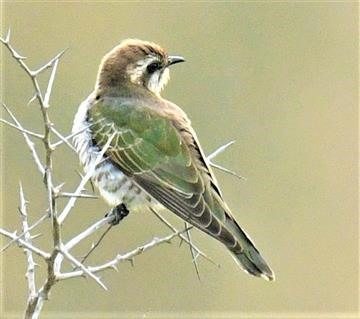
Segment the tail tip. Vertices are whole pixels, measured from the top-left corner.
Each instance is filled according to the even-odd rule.
[[[270,269],[270,272],[268,272],[264,273],[264,272],[260,274],[260,277],[270,282],[271,281],[275,281],[275,275]]]

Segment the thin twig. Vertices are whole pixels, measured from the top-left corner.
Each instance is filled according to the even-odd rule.
[[[44,136],[42,135],[31,131],[18,126],[4,119],[0,118],[0,122],[1,122],[20,131],[20,132],[25,133],[31,136],[35,137],[39,139],[43,139]]]
[[[28,288],[29,292],[28,299],[31,300],[36,297],[35,271],[35,264],[32,253],[30,249],[25,248],[24,250],[27,257],[27,267],[26,276],[28,283]],[[20,191],[20,205],[19,210],[22,221],[22,229],[25,234],[24,239],[28,244],[32,245],[32,239],[31,235],[29,231],[29,227],[27,217],[27,203],[24,194],[21,182],[19,187]]]
[[[58,192],[58,197],[71,197],[69,198],[73,197],[82,198],[94,199],[98,199],[99,197],[99,196],[88,194],[80,194],[64,192],[60,192],[59,194]]]
[[[55,134],[56,135],[60,138],[60,140],[68,146],[72,151],[76,152],[76,150],[73,145],[69,142],[67,138],[66,138],[52,126],[51,129]],[[52,143],[52,148],[55,148],[56,146],[55,142],[53,145]],[[59,143],[58,145],[60,145]]]
[[[226,144],[219,147],[214,151],[207,156],[207,159],[210,161],[214,158],[218,156],[218,155],[222,153],[229,147],[235,143],[235,141],[231,141],[227,143]]]
[[[69,251],[75,246],[98,230],[98,229],[107,224],[114,218],[113,216],[109,215],[96,222],[90,226],[80,233],[75,236],[66,243],[64,245],[65,250]],[[59,274],[60,270],[62,261],[63,260],[62,255],[57,255],[54,261],[54,272]]]
[[[83,240],[91,235],[100,228],[105,225],[109,223],[115,217],[110,215],[105,217],[104,217],[90,226],[67,242],[64,246],[66,250],[70,250],[79,243]]]
[[[10,247],[10,246],[24,236],[27,233],[24,231],[18,235],[13,239],[6,244],[2,249],[1,247],[0,254]],[[39,225],[40,224],[46,219],[49,218],[49,213],[47,213],[44,215],[32,225],[29,228],[28,226],[27,232],[29,232]]]
[[[141,246],[140,246],[129,252],[124,254],[118,254],[115,258],[108,262],[101,265],[87,268],[90,272],[95,273],[103,271],[107,269],[116,269],[116,265],[121,262],[130,260],[139,255],[151,249],[164,243],[169,243],[174,238],[187,231],[188,228],[183,230],[175,232],[165,237],[161,238],[154,238],[149,242]],[[80,277],[84,275],[83,270],[78,270],[70,272],[58,274],[57,277],[60,280],[68,279],[76,277]]]
[[[192,258],[193,263],[195,268],[196,273],[199,281],[201,281],[200,274],[198,266],[197,259],[198,254],[196,254],[195,250],[193,247],[192,241],[191,239],[190,230],[188,230],[186,232],[187,238],[190,244],[189,247]],[[187,229],[188,229],[188,223],[186,222],[184,222],[186,230]]]
[[[59,62],[59,58],[65,51],[58,55],[60,56],[55,58],[53,63],[51,63],[52,68],[50,76],[44,98],[44,107],[47,108],[49,107],[49,102],[52,89],[56,73],[58,64]]]
[[[65,249],[63,248],[65,247],[60,247],[60,252],[71,262],[81,269],[84,274],[86,274],[93,279],[105,290],[109,290],[107,288],[102,282],[99,277],[95,276],[92,271],[87,268],[82,264]]]
[[[91,127],[94,124],[91,124],[82,129],[77,132],[71,134],[65,137],[64,137],[59,133],[61,135],[60,139],[61,140],[57,142],[52,144],[52,148],[54,149],[63,144],[67,142],[77,135],[82,133]]]
[[[218,264],[209,257],[197,247],[192,243],[188,240],[188,239],[184,234],[180,233],[179,236],[181,239],[182,240],[192,247],[196,252],[198,254],[213,264],[217,266],[219,266]],[[152,207],[150,206],[149,208],[159,220],[163,223],[170,229],[175,232],[179,231],[172,225],[158,212]]]
[[[212,162],[212,158],[213,159],[223,152],[229,147],[235,143],[235,141],[231,141],[227,143],[217,148],[217,149],[207,156],[207,159],[210,165],[213,167],[225,172],[238,178],[244,180],[246,180],[246,178],[238,174],[237,173],[222,166]]]
[[[30,250],[41,257],[45,259],[46,259],[50,258],[50,254],[42,250],[20,238],[17,238],[16,234],[10,232],[2,228],[0,228],[0,234],[11,239],[17,240],[16,241],[19,246],[22,246]]]
[[[101,242],[107,234],[111,229],[113,226],[113,224],[110,224],[102,234],[94,245],[93,244],[91,248],[88,252],[82,259],[81,262],[83,264],[85,264],[85,262],[92,252],[99,246]]]
[[[214,163],[211,161],[209,161],[210,165],[213,167],[225,172],[238,178],[242,180],[247,180],[247,178],[242,176],[237,173],[222,166]]]
[[[38,69],[32,72],[32,76],[35,77],[39,75],[41,73],[47,69],[48,69],[54,66],[55,62],[60,60],[60,59],[68,49],[67,47],[66,49],[65,49],[61,51],[55,56],[45,64]],[[50,81],[49,82],[50,84]],[[52,84],[51,85],[52,87]]]
[[[83,177],[76,190],[74,193],[76,194],[80,194],[84,188],[87,182],[92,176],[96,167],[102,160],[104,155],[108,148],[116,133],[113,133],[101,151],[98,155],[94,162],[93,162],[85,176]],[[76,201],[77,197],[73,196],[68,202],[59,217],[59,224],[62,224],[70,212]]]
[[[39,156],[35,149],[34,144],[30,139],[27,133],[23,132],[22,134],[29,149],[37,167],[41,174],[44,175],[45,173],[45,169],[43,165],[40,160]],[[19,128],[23,129],[23,128],[20,123],[7,106],[3,103],[2,104],[2,105],[6,111],[10,116]]]

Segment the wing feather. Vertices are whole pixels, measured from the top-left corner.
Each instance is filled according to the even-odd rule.
[[[95,123],[94,136],[97,143],[103,146],[108,138],[115,132],[116,134],[107,153],[111,160],[149,194],[166,207],[188,222],[196,226],[215,238],[219,239],[229,247],[234,247],[239,244],[235,237],[224,224],[227,219],[226,211],[215,179],[198,144],[196,136],[190,127],[177,127],[173,120],[161,116],[157,113],[143,107],[126,107],[122,109],[121,105],[106,105],[99,103],[91,111],[91,115]],[[147,122],[141,125],[143,120]],[[125,121],[125,117],[130,120]]]

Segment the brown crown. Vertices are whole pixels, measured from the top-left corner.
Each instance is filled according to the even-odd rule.
[[[167,59],[167,54],[165,50],[155,43],[134,39],[127,39],[123,41],[104,56],[100,64],[97,81],[97,88],[112,87],[120,85],[122,82],[127,81],[127,71],[126,73],[127,66],[143,59],[149,55],[153,55],[158,56],[162,59]]]

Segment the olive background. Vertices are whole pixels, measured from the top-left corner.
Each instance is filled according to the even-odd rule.
[[[161,44],[172,54],[183,55],[187,62],[171,67],[171,80],[162,95],[183,108],[189,116],[206,153],[231,140],[237,140],[234,144],[214,161],[247,177],[245,182],[220,171],[215,171],[226,200],[236,218],[251,236],[276,273],[276,281],[271,283],[247,275],[239,269],[223,246],[199,231],[192,231],[193,241],[220,265],[220,268],[199,257],[201,282],[197,279],[188,246],[176,239],[135,258],[134,268],[130,263],[119,264],[119,272],[107,271],[101,277],[110,290],[104,291],[90,279],[77,279],[57,284],[43,310],[43,318],[284,318],[357,316],[359,295],[358,216],[358,2],[66,2],[2,2],[2,36],[11,25],[13,46],[27,58],[26,62],[33,68],[38,68],[62,49],[69,48],[59,65],[51,100],[51,116],[58,129],[65,134],[69,133],[78,104],[93,90],[100,58],[124,38],[140,38]],[[20,219],[17,211],[19,180],[23,183],[32,222],[41,217],[46,207],[46,192],[20,133],[2,124],[1,129],[1,226],[13,230],[19,227]],[[107,236],[102,246],[88,262],[95,263],[132,249],[156,236],[166,236],[170,231],[147,210],[131,214]],[[25,127],[41,133],[41,117],[37,104],[26,105],[33,93],[31,82],[2,45],[1,70],[2,100],[11,108]],[[13,246],[1,255],[1,318],[19,318],[26,304],[25,255]],[[108,207],[100,199],[78,201],[65,226],[63,238],[67,239],[107,213]],[[58,183],[66,181],[65,190],[73,191],[79,179],[76,170],[80,169],[77,156],[66,146],[55,152],[55,178]],[[45,223],[38,230],[44,235],[35,241],[44,248],[51,246],[50,226]],[[79,258],[90,247],[88,241],[72,252]],[[179,228],[184,224],[170,213],[163,214]],[[39,274],[45,271],[45,264],[39,260]],[[42,87],[47,83],[48,72],[41,79]],[[66,202],[63,198],[59,203],[59,211]]]

